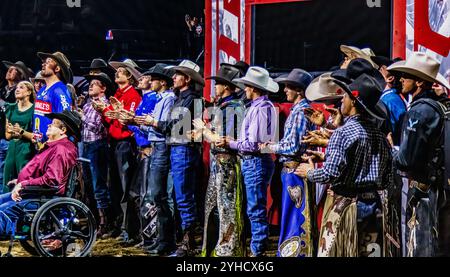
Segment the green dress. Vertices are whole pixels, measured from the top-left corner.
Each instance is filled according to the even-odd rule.
[[[20,171],[31,159],[34,153],[34,148],[31,141],[24,139],[11,139],[8,148],[4,168],[4,189],[8,189],[6,186],[9,181],[17,178]],[[17,103],[5,105],[6,110],[5,112],[6,118],[12,125],[19,124],[21,128],[28,132],[32,132],[32,119],[34,111],[34,105],[25,111],[19,111]]]

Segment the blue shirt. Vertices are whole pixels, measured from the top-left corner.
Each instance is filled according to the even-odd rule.
[[[406,112],[406,105],[401,96],[397,93],[396,89],[389,89],[384,92],[380,99],[387,107],[389,111],[389,115],[392,128],[394,142],[397,146],[400,140],[400,133],[402,125],[402,120]]]
[[[300,142],[305,135],[307,131],[312,130],[312,126],[306,118],[302,109],[310,107],[309,100],[303,99],[291,108],[291,111],[286,121],[284,129],[284,136],[281,141],[274,145],[270,145],[270,149],[277,154],[283,155],[279,160],[283,162],[289,159],[285,156],[288,156],[299,159],[302,154],[306,151],[307,145]]]
[[[59,113],[65,110],[71,110],[72,100],[71,95],[66,86],[63,82],[59,81],[48,88],[45,85],[37,94],[35,105],[35,109],[33,119],[33,129],[38,136],[42,136],[41,142],[45,142],[47,138],[46,134],[49,124],[53,121],[45,116],[51,113]]]
[[[152,114],[156,121],[167,121],[169,113],[171,110],[176,98],[175,94],[171,91],[166,91],[158,94],[159,100],[156,104]],[[153,142],[164,142],[166,139],[164,133],[157,129],[153,127],[145,126],[141,126],[141,131],[148,135],[148,141]]]
[[[147,93],[143,95],[142,101],[138,107],[135,112],[136,116],[140,116],[150,114],[152,113],[154,109],[156,104],[160,99],[160,97],[157,92],[152,91]],[[138,146],[141,147],[145,147],[149,145],[150,143],[147,138],[147,134],[144,133],[138,126],[130,125],[127,127],[134,133],[134,137]]]

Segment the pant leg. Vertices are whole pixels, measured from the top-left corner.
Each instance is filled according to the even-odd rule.
[[[1,236],[5,236],[12,233],[15,224],[20,215],[20,210],[12,208],[17,205],[17,202],[13,201],[11,197],[11,193],[0,194],[0,234]]]
[[[253,254],[258,255],[266,252],[269,233],[269,226],[267,218],[267,212],[266,208],[267,200],[267,188],[272,176],[274,169],[274,165],[272,160],[270,160],[258,157],[254,157],[249,159],[244,160],[242,164],[242,170],[246,189],[247,201],[247,213],[250,220],[252,236],[250,248]]]
[[[12,179],[17,178],[18,174],[18,170],[16,167],[16,159],[20,158],[20,153],[17,153],[15,147],[15,143],[10,143],[9,146],[4,163],[3,180],[3,189],[0,193],[3,191],[4,192],[9,192],[9,189],[7,185],[9,181],[14,180]]]
[[[169,172],[167,178],[167,185],[168,203],[168,204],[173,217],[174,216],[175,210],[174,191],[174,187],[171,169],[170,168],[170,160],[169,163]],[[169,151],[169,156],[170,154],[170,148]]]
[[[187,229],[193,225],[197,219],[197,214],[195,198],[195,169],[199,155],[198,150],[192,147],[186,146],[172,146],[171,151],[171,158],[172,174],[177,206],[181,217],[183,230]]]
[[[106,163],[107,157],[107,145],[105,140],[102,140],[84,144],[84,156],[90,160],[90,164],[89,168],[91,173],[92,178],[92,182],[96,203],[97,201],[97,208],[106,209],[110,207],[111,203],[110,194],[109,190],[107,186],[107,169],[108,164]]]
[[[153,144],[153,151],[151,159],[149,179],[149,191],[151,200],[154,202],[158,212],[158,240],[161,247],[170,247],[175,245],[175,236],[174,231],[175,231],[173,214],[169,205],[169,198],[171,198],[168,193],[167,183],[169,172],[169,153],[168,146],[163,142]]]
[[[2,185],[4,184],[4,165],[6,157],[9,144],[9,142],[5,139],[1,139],[0,142],[0,185],[2,186],[2,190],[1,188],[0,193],[4,191],[6,192],[10,190]]]

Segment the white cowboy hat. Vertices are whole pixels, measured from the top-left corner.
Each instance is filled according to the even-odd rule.
[[[127,69],[137,81],[141,75],[141,74],[138,70],[139,66],[132,60],[131,59],[127,59],[122,62],[112,61],[114,62],[109,62],[109,65],[115,69],[117,72],[118,68],[123,67]]]
[[[176,72],[180,72],[188,76],[195,82],[203,86],[205,85],[204,79],[200,73],[200,67],[195,63],[189,60],[184,60],[177,66],[170,68]]]
[[[361,49],[357,47],[353,46],[342,45],[341,44],[340,49],[344,54],[348,56],[348,55],[352,54],[358,58],[362,58],[368,61],[376,68],[377,68],[377,65],[372,61],[371,57],[376,55],[375,54],[370,48],[365,48]]]
[[[433,83],[438,83],[450,89],[450,85],[443,75],[439,73],[440,64],[437,60],[423,52],[413,52],[410,56],[406,61],[400,61],[391,65],[387,68],[389,71],[406,73],[414,76],[426,81]]]
[[[268,71],[262,67],[252,66],[248,70],[245,76],[241,78],[234,79],[232,83],[242,84],[260,89],[266,91],[272,92],[273,93],[277,93],[279,90],[279,86],[270,76]]]
[[[327,72],[314,79],[307,88],[305,93],[306,97],[309,101],[324,101],[337,99],[341,99],[344,95],[344,90],[338,85],[334,82],[335,78],[331,77],[332,72]]]

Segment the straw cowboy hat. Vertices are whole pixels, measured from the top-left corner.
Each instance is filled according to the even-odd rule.
[[[128,70],[136,81],[140,78],[141,74],[138,69],[139,68],[137,64],[132,60],[131,59],[127,59],[122,62],[119,62],[115,61],[109,62],[109,65],[114,68],[115,72],[116,70],[117,72],[118,68],[122,67]]]
[[[66,84],[68,83],[72,83],[73,81],[73,74],[70,68],[71,64],[67,57],[61,52],[56,52],[52,54],[50,53],[37,52],[37,56],[43,61],[48,58],[50,58],[54,60],[58,65],[61,69],[61,81]]]
[[[342,99],[344,94],[344,90],[334,82],[335,78],[331,77],[331,72],[328,72],[321,75],[313,80],[306,90],[305,94],[306,98],[310,101],[326,101],[331,100]]]
[[[204,80],[200,72],[200,67],[196,64],[193,62],[189,60],[184,60],[177,66],[172,67],[170,68],[176,72],[179,72],[186,75],[190,77],[193,81],[202,86],[206,85],[205,84]]]
[[[4,66],[8,69],[11,67],[15,67],[21,73],[24,80],[26,80],[30,78],[33,74],[32,70],[26,66],[24,62],[20,61],[18,61],[15,63],[14,63],[7,61],[3,61]]]
[[[413,52],[409,58],[405,61],[400,61],[391,65],[387,69],[390,71],[395,72],[406,73],[414,76],[426,81],[433,83],[438,83],[450,89],[450,85],[443,75],[439,74],[440,63],[432,57],[425,53],[419,52]]]
[[[205,79],[211,79],[219,83],[225,84],[230,86],[234,89],[236,86],[236,84],[232,82],[235,79],[240,77],[240,70],[237,68],[229,64],[221,64],[221,65],[215,76],[212,76]]]
[[[384,119],[380,117],[379,112],[377,108],[378,103],[382,94],[382,88],[375,79],[367,74],[361,74],[352,84],[348,85],[343,82],[338,80],[334,80],[334,82],[344,89],[345,93],[347,93],[351,99],[356,101],[357,105],[358,105],[366,111],[368,115],[378,120],[383,121]]]
[[[312,75],[306,71],[301,69],[295,68],[290,72],[287,76],[283,77],[280,76],[279,78],[275,79],[276,82],[284,84],[291,85],[295,87],[299,87],[304,90],[307,88],[313,79]]]
[[[279,90],[279,86],[270,76],[268,71],[262,67],[252,66],[248,70],[245,76],[241,78],[235,79],[234,78],[233,83],[242,84],[260,89],[268,92],[277,93]]]
[[[361,49],[357,47],[353,46],[342,45],[341,44],[340,49],[344,54],[348,56],[353,55],[351,56],[356,56],[356,58],[362,58],[368,61],[372,64],[372,66],[376,68],[378,67],[371,59],[372,56],[375,56],[375,53],[369,48],[365,48]]]

